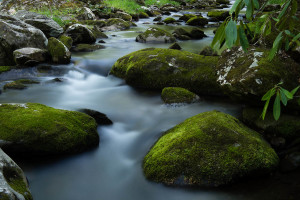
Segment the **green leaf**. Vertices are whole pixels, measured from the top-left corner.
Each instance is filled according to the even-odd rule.
[[[227,21],[224,21],[217,30],[214,38],[211,44],[211,47],[214,49],[219,49],[225,37],[225,27],[227,23]]]
[[[225,33],[226,43],[227,47],[230,49],[235,43],[237,39],[237,31],[236,22],[232,20],[230,20],[227,25],[225,29]]]
[[[288,51],[290,46],[289,45],[289,41],[287,37],[285,40],[285,51]]]
[[[292,40],[292,42],[294,42],[300,38],[300,33],[298,33]]]
[[[246,14],[246,18],[248,19],[252,19],[253,11],[254,11],[253,7],[252,0],[249,0],[249,1],[248,5],[246,2],[247,7]]]
[[[258,0],[253,0],[254,8],[259,9],[259,4]]]
[[[271,50],[268,58],[270,59],[268,60],[272,60],[279,49],[281,45],[282,36],[283,32],[280,32],[276,38],[273,44],[273,46]]]
[[[243,0],[236,0],[233,5],[231,9],[230,8],[230,13],[232,16],[233,11],[234,13],[236,9],[241,2]]]
[[[287,98],[283,91],[280,89],[279,93],[280,93],[281,100],[284,106],[288,105],[287,104],[288,99]]]
[[[297,92],[300,87],[300,86],[299,86],[295,88],[289,93],[292,94],[294,96],[295,93]]]
[[[281,87],[279,88],[284,92],[285,96],[289,99],[293,99],[293,94],[292,94],[287,90]]]
[[[249,43],[246,35],[244,31],[244,26],[242,22],[241,22],[240,26],[238,30],[239,40],[240,38],[240,43],[244,51],[247,52],[248,46],[249,48]]]
[[[262,114],[261,115],[261,116],[264,121],[266,113],[269,105],[270,99],[268,99],[265,104],[263,110]]]
[[[285,32],[284,30],[285,34],[291,37],[292,37],[296,36],[289,31],[290,30],[285,30]]]
[[[275,88],[270,89],[264,96],[263,96],[261,100],[264,101],[271,99],[271,98],[275,93]]]
[[[286,11],[289,6],[291,2],[291,0],[289,0],[285,5],[284,7],[280,13],[278,17],[279,21],[281,19],[286,12]]]
[[[279,119],[281,111],[280,104],[280,97],[279,92],[277,92],[275,100],[273,106],[273,115],[275,120],[277,121]]]

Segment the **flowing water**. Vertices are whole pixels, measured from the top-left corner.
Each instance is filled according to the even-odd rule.
[[[2,85],[13,78],[31,78],[39,80],[40,84],[30,85],[28,89],[22,91],[8,90],[0,94],[0,103],[12,103],[35,102],[44,104],[52,107],[71,110],[77,110],[83,108],[93,109],[107,114],[114,124],[110,126],[102,126],[97,128],[101,139],[99,148],[77,155],[60,158],[40,160],[28,160],[17,159],[18,163],[24,170],[29,181],[34,200],[80,200],[84,199],[95,200],[189,200],[242,199],[248,199],[239,193],[224,190],[188,189],[173,188],[147,181],[143,175],[142,166],[142,161],[147,152],[163,132],[189,117],[199,113],[216,109],[236,116],[240,114],[241,106],[216,100],[207,100],[203,99],[197,103],[185,105],[176,105],[168,106],[163,103],[158,92],[140,90],[136,90],[126,85],[123,80],[108,75],[109,70],[117,59],[131,52],[148,47],[159,47],[166,48],[171,44],[145,44],[134,42],[138,32],[146,30],[150,26],[142,23],[146,21],[152,22],[152,18],[138,22],[138,26],[127,31],[119,32],[108,32],[109,37],[104,45],[106,48],[90,53],[78,53],[73,55],[72,64],[52,66],[52,70],[40,70],[33,68],[14,70],[0,75]],[[193,40],[178,43],[186,50],[197,53],[211,42],[213,37],[212,28],[206,28],[205,33],[209,36],[201,40]],[[171,31],[179,26],[159,26],[169,31]],[[54,77],[63,78],[64,82],[51,82]]]

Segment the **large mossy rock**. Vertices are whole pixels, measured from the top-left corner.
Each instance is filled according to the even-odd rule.
[[[70,63],[71,57],[71,53],[67,47],[59,40],[53,37],[52,37],[50,38],[49,39],[48,46],[48,50],[52,58],[52,61],[55,63],[62,64],[66,64]]]
[[[200,26],[202,27],[206,25],[207,23],[208,25],[208,20],[206,18],[202,17],[193,17],[189,19],[186,23],[187,25],[196,26]]]
[[[94,35],[90,29],[83,25],[79,24],[74,24],[70,26],[69,26],[65,32],[66,35],[71,37],[73,41],[73,44],[85,43],[90,44],[95,43],[96,39]]]
[[[176,87],[167,87],[163,89],[161,95],[163,101],[168,104],[177,103],[190,103],[194,102],[200,98],[194,93],[184,88]]]
[[[272,171],[278,165],[278,157],[274,150],[261,137],[258,133],[248,128],[232,116],[216,111],[211,111],[197,115],[188,119],[164,133],[144,158],[143,167],[146,178],[156,182],[160,182],[171,185],[208,186],[218,186],[231,183],[242,177],[253,175],[258,175]]]
[[[27,180],[21,168],[7,155],[0,148],[0,199],[3,200],[31,200],[33,199],[29,190]]]
[[[278,121],[275,120],[271,111],[269,111],[266,115],[264,120],[261,119],[262,108],[253,108],[249,107],[243,109],[243,121],[248,125],[261,132],[265,135],[267,135],[270,137],[280,137],[284,138],[288,140],[292,140],[296,138],[300,138],[300,117],[298,116],[291,115],[282,113]]]
[[[91,10],[91,9],[87,7],[83,7],[77,14],[77,17],[75,17],[79,20],[96,20],[96,16],[95,15]]]
[[[52,154],[57,154],[76,153],[95,147],[99,144],[99,137],[96,129],[97,125],[94,119],[84,114],[79,112],[55,109],[41,104],[33,103],[28,103],[24,104],[0,104],[0,125],[1,127],[0,132],[1,148],[9,152],[26,153],[26,152],[39,155]]]
[[[159,28],[151,27],[153,28],[148,28],[144,33],[140,34],[136,37],[136,41],[138,42],[145,43],[172,43],[176,41],[175,37],[170,33],[166,31]]]
[[[207,14],[208,17],[215,18],[220,21],[224,21],[226,18],[230,16],[229,13],[229,11],[209,11]]]
[[[48,54],[47,50],[43,49],[35,48],[21,48],[23,49],[18,49],[13,52],[15,63],[18,65],[24,65],[29,66],[34,65],[39,63],[44,62],[48,60]]]
[[[270,50],[261,48],[250,47],[247,53],[244,52],[241,47],[235,47],[230,50],[227,50],[223,52],[219,60],[217,68],[218,82],[226,94],[231,97],[238,100],[242,100],[255,103],[260,102],[261,97],[270,89],[280,82],[283,82],[282,87],[291,90],[299,85],[300,69],[300,65],[286,55],[278,54],[271,62],[268,58]]]
[[[13,51],[17,49],[28,47],[38,48],[42,49],[46,49],[47,44],[48,40],[42,31],[11,16],[0,14],[0,65],[13,65],[15,64],[13,56]]]
[[[39,14],[34,12],[31,12],[23,10],[22,11],[18,11],[14,16],[21,20],[28,24],[29,24],[39,29],[45,34],[47,38],[52,37],[59,37],[63,32],[63,28],[56,22],[52,19],[44,15]]]
[[[166,87],[182,87],[199,94],[207,94],[211,95],[220,94],[220,91],[216,82],[216,76],[215,69],[217,61],[217,57],[202,56],[188,52],[170,49],[150,48],[140,50],[127,55],[119,59],[114,65],[111,70],[111,74],[121,78],[125,79],[127,83],[135,87],[149,89],[156,89],[161,90]]]
[[[106,21],[106,25],[107,27],[102,28],[105,30],[126,30],[130,28],[131,24],[131,23],[122,19],[118,18],[111,18]]]

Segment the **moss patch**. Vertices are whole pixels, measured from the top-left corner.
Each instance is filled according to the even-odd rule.
[[[49,154],[72,153],[80,152],[87,149],[97,146],[99,142],[99,137],[96,130],[97,125],[94,119],[82,113],[78,112],[55,109],[41,104],[31,103],[26,104],[1,104],[0,109],[0,127],[1,125],[0,134],[0,139],[5,141],[12,142],[12,147],[8,146],[2,149],[4,149],[16,151],[21,153],[28,152],[36,154]]]
[[[171,185],[178,185],[182,184],[186,185],[205,186],[217,186],[230,183],[241,177],[254,174],[267,173],[274,169],[278,163],[278,157],[273,149],[262,139],[258,133],[246,127],[235,118],[227,114],[215,111],[211,111],[197,115],[186,120],[182,123],[167,131],[155,144],[144,158],[143,167],[146,178],[156,182],[160,182]]]
[[[52,37],[48,39],[48,50],[51,56],[52,56],[52,60],[54,63],[67,64],[69,63],[71,58],[71,54],[67,47],[59,40],[53,37]]]
[[[190,18],[186,23],[187,25],[196,26],[200,26],[202,27],[206,25],[207,23],[208,25],[208,20],[206,18],[200,17],[192,17],[194,18]]]
[[[68,36],[64,35],[63,35],[59,37],[59,40],[69,49],[71,49],[73,42],[72,38]]]
[[[24,84],[37,84],[40,82],[36,81],[27,79],[22,79],[18,80],[5,84],[3,88],[5,89],[3,90],[10,89],[18,89],[20,90],[25,89],[28,87]]]
[[[215,68],[218,58],[211,56],[202,56],[188,52],[170,49],[148,48],[131,53],[119,59],[114,65],[111,70],[111,74],[124,79],[129,84],[139,88],[154,89],[161,90],[166,87],[182,87],[198,94],[220,94],[219,88],[216,82],[216,75]]]
[[[173,18],[171,17],[169,17],[164,20],[162,21],[167,24],[174,23],[177,21]]]
[[[0,74],[4,72],[10,71],[12,68],[11,66],[0,66]]]
[[[148,43],[146,42],[157,43],[172,43],[176,41],[175,37],[170,33],[162,29],[154,27],[150,27],[152,28],[148,28],[145,32],[141,34],[136,37],[136,41],[139,42]]]
[[[196,94],[189,91],[183,88],[177,87],[167,87],[163,89],[161,96],[164,102],[167,103],[191,103],[196,100],[198,96]]]

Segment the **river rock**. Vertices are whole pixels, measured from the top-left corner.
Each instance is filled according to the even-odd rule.
[[[224,21],[227,17],[231,16],[229,14],[229,11],[209,11],[207,14],[208,17],[215,18],[219,21]]]
[[[142,19],[149,18],[149,15],[148,14],[144,12],[140,12],[138,15],[138,17]]]
[[[79,20],[96,20],[96,17],[94,13],[87,7],[83,7],[78,13],[77,17],[75,17]]]
[[[163,11],[174,12],[178,12],[179,11],[178,8],[177,8],[170,4],[164,4],[166,5],[162,6],[160,10]]]
[[[163,101],[168,104],[177,103],[192,103],[198,100],[199,98],[199,96],[194,93],[189,91],[189,90],[179,87],[167,87],[163,89],[161,95]]]
[[[62,35],[58,38],[68,49],[72,49],[71,48],[73,44],[73,39],[70,37],[66,35]]]
[[[101,29],[105,31],[110,31],[125,30],[129,29],[131,25],[130,22],[124,20],[119,18],[111,18],[109,19],[108,19],[106,23],[108,24],[106,24],[107,26],[103,28]]]
[[[220,57],[217,68],[218,82],[226,94],[231,97],[238,100],[243,100],[249,102],[262,104],[261,97],[270,89],[280,82],[283,82],[282,87],[290,90],[298,86],[298,80],[300,76],[300,65],[288,56],[281,54],[277,55],[271,62],[268,58],[270,50],[263,48],[250,47],[247,53],[243,51],[241,47],[235,47],[230,50],[225,50]]]
[[[71,37],[73,41],[73,44],[86,43],[88,44],[95,43],[96,39],[94,35],[90,29],[83,25],[79,24],[75,24],[70,26],[69,26],[65,32],[65,34]]]
[[[167,24],[174,23],[177,21],[173,18],[171,17],[169,17],[163,20],[163,22]]]
[[[207,23],[208,25],[208,20],[206,18],[202,17],[194,17],[190,19],[186,22],[187,25],[196,26],[200,26],[202,27],[206,25]]]
[[[24,104],[0,104],[0,111],[1,112],[0,121],[1,127],[0,132],[0,140],[4,141],[0,146],[3,149],[9,152],[15,152],[19,154],[29,152],[27,155],[34,154],[42,155],[76,153],[98,146],[99,142],[99,137],[96,129],[97,125],[94,119],[87,115],[79,112],[55,109],[41,104],[33,103],[28,103]]]
[[[208,56],[218,56],[218,53],[213,49],[209,46],[205,47],[199,54],[201,55]]]
[[[187,119],[180,124],[170,129],[164,133],[151,149],[144,159],[143,164],[144,173],[147,179],[169,185],[198,186],[218,186],[231,183],[243,177],[270,173],[277,165],[279,160],[277,155],[267,142],[256,132],[250,129],[244,125],[235,118],[227,114],[216,111],[209,111]]]
[[[170,49],[174,49],[181,50],[182,49],[180,45],[177,43],[172,44],[169,48]]]
[[[105,115],[107,114],[101,113],[101,112],[89,109],[80,109],[79,111],[84,113],[92,117],[96,120],[97,124],[104,125],[110,125],[114,123]]]
[[[103,45],[95,44],[77,44],[73,49],[72,47],[72,51],[77,52],[90,52],[105,48]]]
[[[48,53],[46,50],[37,48],[21,48],[23,49],[18,49],[13,52],[15,62],[19,65],[27,65],[32,66],[30,65],[35,64],[47,61],[48,57]]]
[[[59,40],[53,37],[52,37],[50,38],[49,39],[48,46],[48,50],[52,58],[53,63],[66,64],[70,63],[71,57],[71,53],[67,47]]]
[[[118,12],[112,14],[112,18],[118,18],[122,19],[126,21],[132,21],[132,16],[127,13],[118,11]]]
[[[8,83],[3,86],[3,88],[4,90],[9,89],[22,90],[27,88],[27,84],[38,84],[39,82],[34,80],[26,79],[18,79],[20,80],[13,81]]]
[[[39,14],[34,12],[31,12],[23,10],[22,11],[18,11],[14,16],[21,20],[28,24],[29,24],[39,29],[45,34],[47,38],[52,37],[59,37],[63,32],[63,28],[56,22],[52,19],[44,15]]]
[[[140,50],[127,55],[119,59],[112,68],[110,73],[118,77],[125,79],[127,83],[137,88],[154,89],[161,90],[166,87],[182,87],[198,94],[209,94],[211,95],[220,94],[220,91],[216,82],[217,77],[216,76],[215,69],[218,57],[202,56],[188,52],[170,49],[150,48],[146,49]]]
[[[0,199],[5,200],[31,200],[33,199],[30,192],[26,177],[25,176],[21,168],[6,154],[0,148]]]
[[[271,111],[267,112],[267,113],[264,120],[261,119],[262,108],[255,108],[249,107],[243,109],[243,121],[248,125],[263,133],[265,135],[271,137],[281,137],[290,141],[300,137],[300,117],[283,113],[281,114],[280,119],[276,121],[273,116],[273,114]]]
[[[198,28],[193,28],[189,33],[190,37],[193,39],[201,39],[205,37],[208,37],[203,33],[205,32]]]
[[[175,37],[173,35],[166,31],[158,28],[152,27],[153,28],[148,28],[145,32],[137,36],[136,39],[137,42],[148,43],[172,43],[176,41]]]
[[[14,50],[26,47],[31,47],[35,48],[46,49],[48,41],[46,37],[42,31],[28,24],[23,22],[16,18],[11,16],[0,14],[0,33],[1,37],[0,42],[0,66],[9,65],[13,65],[15,64],[13,56],[13,52]]]
[[[10,66],[0,66],[0,74],[11,70],[13,68]]]
[[[190,19],[198,16],[195,15],[193,14],[185,14],[178,19],[181,20],[182,20],[186,22]]]
[[[182,40],[189,40],[191,39],[191,35],[190,34],[186,29],[182,28],[178,28],[174,30],[173,33],[172,33],[175,38]]]

